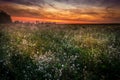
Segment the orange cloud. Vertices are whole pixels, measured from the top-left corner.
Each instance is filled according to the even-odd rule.
[[[20,4],[8,2],[0,2],[0,9],[1,9],[9,13],[12,17],[13,21],[20,20],[20,21],[29,22],[33,22],[40,21],[49,22],[66,23],[104,23],[109,22],[113,23],[113,22],[115,23],[116,22],[120,23],[120,9],[119,11],[116,7],[116,9],[107,8],[103,6],[97,6],[87,5],[81,4],[79,7],[77,4],[77,6],[69,4],[68,5],[65,3],[54,2],[50,4],[51,3],[47,3],[42,6],[40,5],[30,5]]]

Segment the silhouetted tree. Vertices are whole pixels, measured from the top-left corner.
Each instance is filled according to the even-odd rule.
[[[0,11],[0,23],[12,23],[12,21],[10,15],[3,11]]]

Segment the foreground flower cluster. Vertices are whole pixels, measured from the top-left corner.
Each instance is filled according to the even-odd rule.
[[[7,24],[5,25],[0,25],[1,30],[0,33],[0,80],[119,80],[120,78],[120,35],[119,37],[120,31],[120,25],[65,25],[61,24],[61,25],[54,24],[44,25],[46,24],[36,25],[14,24]]]

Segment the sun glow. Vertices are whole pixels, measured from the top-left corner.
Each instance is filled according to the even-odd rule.
[[[67,24],[81,24],[79,23],[83,24],[81,23],[85,24],[90,22],[80,21],[76,21],[72,20],[74,21],[70,20],[72,21],[67,20],[63,20],[49,19],[40,19],[36,18],[22,17],[17,17],[13,16],[12,18],[13,22],[18,21],[25,22],[36,23],[36,21],[39,22],[54,22],[60,24],[58,23],[62,24],[66,23]]]

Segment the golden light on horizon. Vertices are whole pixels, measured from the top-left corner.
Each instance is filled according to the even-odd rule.
[[[13,17],[15,16],[11,17],[13,22],[17,21],[24,22],[36,23],[37,22],[52,22],[53,24],[53,22],[61,24],[67,23],[65,24],[85,24],[86,22],[86,24],[90,22],[78,21],[74,21],[62,20],[48,19],[39,19],[35,18],[23,17]]]

